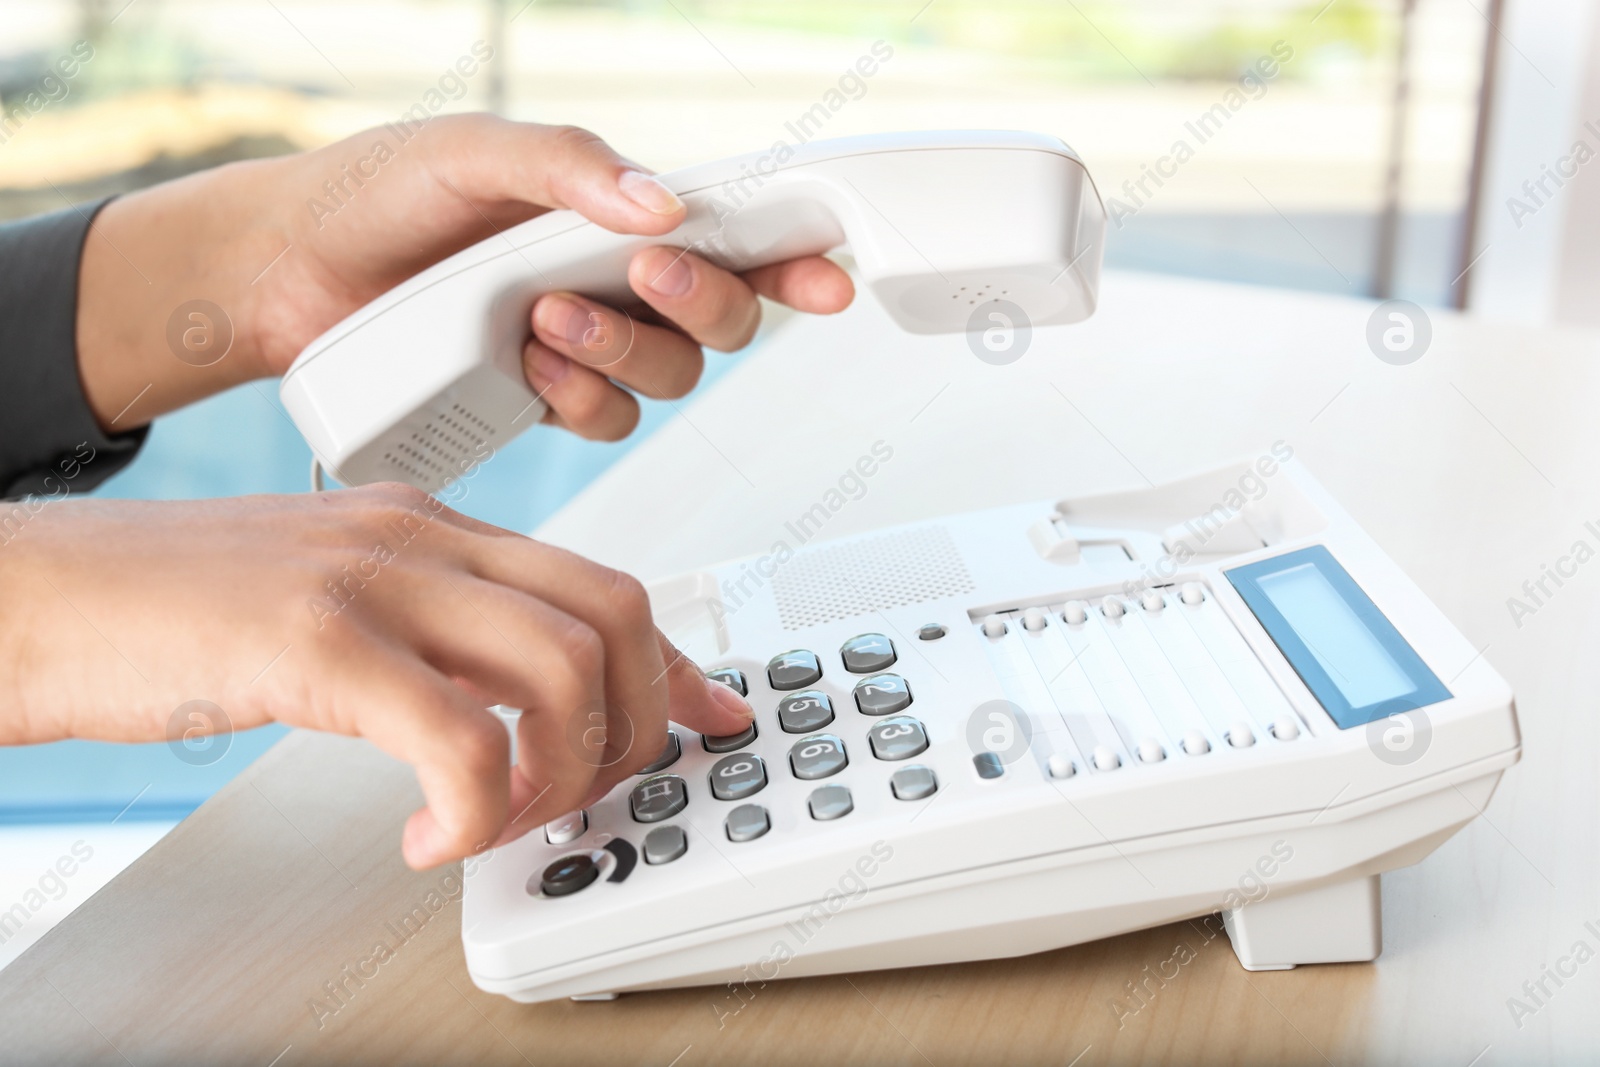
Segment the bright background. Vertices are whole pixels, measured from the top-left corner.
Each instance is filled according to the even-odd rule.
[[[1220,101],[1241,73],[1281,40],[1294,50],[1281,72],[1133,214],[1112,228],[1106,261],[1117,266],[1447,305],[1456,300],[1487,20],[1471,2],[1418,0],[1410,17],[1407,107],[1395,108],[1403,23],[1401,0],[1232,0],[806,0],[622,0],[557,3],[533,0],[6,0],[0,52],[0,111],[12,107],[79,38],[96,48],[66,97],[26,120],[0,148],[0,219],[48,211],[235,159],[308,149],[398,117],[480,39],[498,52],[449,109],[491,108],[520,119],[585,125],[630,157],[662,170],[795,140],[784,124],[811,108],[877,39],[893,45],[894,55],[828,123],[821,136],[920,128],[1026,128],[1061,135],[1084,156],[1104,197],[1135,203],[1123,186],[1189,134],[1184,125]],[[0,912],[11,906],[74,841],[92,841],[95,856],[23,930],[0,940],[1,966],[275,740],[274,729],[232,737],[221,759],[194,766],[163,745],[64,744],[0,751]],[[158,421],[143,456],[99,492],[118,497],[185,498],[304,489],[308,455],[267,383],[256,383]],[[627,442],[601,446],[539,428],[507,447],[478,476],[462,510],[507,527],[530,530],[672,413],[647,401],[643,428]],[[739,356],[711,358],[708,384]]]

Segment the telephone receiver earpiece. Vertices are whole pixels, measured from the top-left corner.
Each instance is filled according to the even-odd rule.
[[[614,234],[568,210],[550,212],[465,249],[384,294],[309,344],[284,376],[280,397],[322,466],[346,485],[399,480],[430,492],[445,487],[543,417],[545,406],[524,379],[522,362],[532,304],[547,291],[572,291],[615,306],[637,302],[626,279],[631,257],[652,244],[686,249],[735,272],[849,246],[865,288],[908,333],[937,334],[1073,323],[1090,316],[1095,308],[1105,232],[1105,211],[1081,159],[1059,139],[1032,133],[971,131],[877,135],[813,142],[796,147],[780,142],[768,150],[660,176],[688,207],[686,220],[668,235],[652,237]]]

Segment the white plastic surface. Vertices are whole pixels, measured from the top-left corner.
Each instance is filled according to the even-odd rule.
[[[1164,585],[1165,609],[1063,617],[1070,603],[1137,602],[1165,531],[1205,499],[1221,499],[1249,467],[1230,468],[1131,493],[1017,505],[807,546],[737,601],[718,595],[752,572],[753,561],[736,561],[652,588],[657,615],[668,632],[711,600],[726,643],[702,665],[745,673],[760,735],[739,752],[764,759],[769,782],[750,798],[770,812],[771,830],[756,841],[730,842],[722,823],[735,804],[713,799],[706,780],[715,756],[681,726],[683,757],[668,769],[688,783],[689,805],[671,820],[690,840],[683,857],[556,900],[528,893],[528,878],[562,856],[620,838],[638,847],[648,829],[628,815],[629,781],[591,807],[588,833],[560,848],[531,833],[480,862],[467,880],[462,929],[469,972],[480,987],[522,1000],[1016,956],[1222,911],[1246,967],[1368,959],[1377,953],[1376,875],[1420,860],[1478,814],[1521,749],[1510,690],[1479,653],[1295,460],[1274,473],[1262,528],[1282,531],[1269,546],[1180,568]],[[1228,582],[1226,569],[1317,543],[1327,548],[1453,695],[1425,709],[1431,728],[1426,747],[1398,761],[1362,728],[1338,729]],[[787,760],[800,736],[781,731],[765,669],[771,656],[799,648],[816,652],[835,717],[823,730],[843,740],[850,764],[822,781],[798,781]],[[914,700],[902,714],[923,724],[929,747],[905,762],[875,759],[867,733],[886,720],[858,713],[839,648],[863,632],[888,635]],[[808,561],[842,549],[882,551],[889,542],[909,545],[901,587],[887,581],[861,600],[858,575],[830,588]],[[1116,538],[1132,552],[1120,571],[1044,558],[1028,535],[1042,517],[1063,522],[1078,540]],[[916,587],[934,569],[914,556],[937,544],[966,580],[944,595]],[[934,772],[939,792],[913,803],[895,798],[889,777],[911,763]],[[855,810],[827,823],[810,818],[806,800],[815,787],[848,787]],[[827,606],[827,618],[796,626],[781,621],[802,597]],[[1005,773],[982,780],[972,758],[983,750],[999,754]],[[947,631],[935,642],[915,637],[930,622]]]

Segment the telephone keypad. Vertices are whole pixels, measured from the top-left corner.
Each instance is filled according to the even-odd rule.
[[[737,753],[720,759],[712,768],[709,775],[713,796],[720,800],[731,801],[744,799],[760,791],[767,783],[765,764],[758,755],[744,753]]]
[[[767,666],[768,679],[772,688],[781,691],[802,689],[816,684],[822,677],[821,663],[815,653],[805,650],[793,650],[774,657]]]
[[[650,778],[636,786],[630,794],[630,807],[634,820],[643,823],[660,822],[683,811],[688,802],[687,786],[683,778],[669,774]]]
[[[902,716],[880,722],[868,731],[869,742],[875,757],[881,760],[894,761],[907,759],[926,750],[929,744],[925,729],[919,721],[910,717]]]
[[[767,833],[771,826],[770,816],[764,807],[754,804],[746,804],[734,809],[728,815],[725,821],[725,829],[730,842],[744,842],[756,839]]]
[[[856,636],[845,642],[841,649],[841,656],[845,667],[849,672],[857,674],[868,674],[884,670],[896,662],[896,652],[892,642],[887,636],[877,633],[869,633]]]
[[[781,698],[777,711],[782,730],[789,733],[811,733],[833,722],[834,714],[830,698],[823,692],[816,690],[809,690]]]
[[[896,674],[880,674],[861,680],[854,688],[854,698],[858,709],[863,715],[878,716],[894,714],[905,710],[912,702],[912,696],[908,685],[904,678]]]
[[[796,777],[805,780],[821,779],[838,773],[849,764],[843,741],[832,734],[820,734],[800,740],[792,746],[789,756],[792,771]]]

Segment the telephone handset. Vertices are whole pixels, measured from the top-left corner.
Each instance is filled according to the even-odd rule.
[[[1063,141],[1036,133],[982,131],[906,133],[845,138],[771,149],[660,176],[687,203],[685,223],[661,238],[614,234],[568,210],[551,212],[476,244],[424,271],[361,309],[309,344],[282,379],[282,401],[323,467],[345,484],[398,480],[432,492],[445,485],[541,418],[545,407],[524,379],[521,362],[533,302],[546,291],[570,290],[610,303],[632,303],[625,272],[634,253],[653,244],[687,248],[728,269],[741,270],[849,245],[865,287],[910,333],[959,333],[988,326],[982,306],[1000,300],[1019,308],[1030,326],[1072,323],[1088,317],[1095,308],[1105,229],[1105,212],[1083,162]]]

